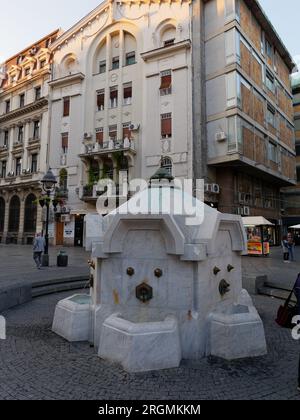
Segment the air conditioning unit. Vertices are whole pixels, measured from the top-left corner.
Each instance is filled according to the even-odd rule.
[[[205,184],[204,187],[204,192],[206,193],[210,193],[211,191],[211,184]]]
[[[219,131],[221,132],[217,132],[215,136],[215,140],[218,142],[221,142],[226,141],[227,137],[225,132]]]
[[[84,134],[84,139],[91,139],[92,138],[92,134],[93,133],[87,132],[85,133]]]
[[[250,216],[250,207],[244,207],[243,210],[243,215],[246,216]]]
[[[241,204],[245,203],[245,193],[239,193],[239,198],[238,196],[239,203],[243,203]]]
[[[138,131],[140,129],[140,125],[138,124],[131,124],[129,127],[130,131]]]
[[[244,208],[240,207],[242,208],[238,208],[237,210],[237,214],[241,216],[244,216]]]
[[[212,193],[215,194],[220,194],[220,186],[217,184],[211,184],[210,188]]]

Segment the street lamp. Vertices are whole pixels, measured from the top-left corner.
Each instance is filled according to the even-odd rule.
[[[43,266],[48,268],[49,264],[49,257],[48,253],[49,247],[49,218],[50,198],[51,192],[54,191],[55,186],[57,183],[56,178],[53,173],[50,167],[49,170],[41,181],[43,188],[47,195],[46,206],[47,211],[46,216],[46,225],[45,246],[45,250],[43,258]]]

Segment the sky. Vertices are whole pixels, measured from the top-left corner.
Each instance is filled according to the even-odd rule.
[[[0,63],[38,40],[47,34],[58,28],[68,29],[79,20],[100,4],[102,0],[51,0],[50,4],[37,0],[9,0],[0,0]],[[293,57],[298,56],[300,64],[300,46],[298,41],[300,37],[299,18],[300,7],[299,0],[260,0],[261,4]],[[295,32],[297,28],[299,33]]]

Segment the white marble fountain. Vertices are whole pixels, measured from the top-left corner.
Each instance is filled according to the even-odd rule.
[[[97,240],[92,243],[92,272],[93,284],[90,297],[74,296],[58,303],[53,324],[53,331],[70,341],[90,341],[97,349],[99,357],[120,364],[129,372],[138,372],[178,367],[182,359],[196,359],[212,355],[230,360],[264,355],[267,351],[263,324],[247,292],[242,289],[241,257],[246,249],[246,240],[242,219],[238,216],[222,214],[193,198],[197,209],[204,212],[203,222],[197,226],[188,224],[186,211],[164,212],[164,205],[169,202],[180,203],[189,199],[179,188],[154,185],[139,193],[126,204],[104,218]],[[136,203],[143,204],[138,215],[127,211],[128,207],[132,209]],[[159,211],[150,212],[146,204],[150,200]],[[95,236],[95,229],[87,229]]]

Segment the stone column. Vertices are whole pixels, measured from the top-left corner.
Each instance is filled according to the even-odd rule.
[[[25,170],[29,169],[30,165],[30,163],[28,157],[28,150],[27,148],[29,143],[30,129],[30,120],[26,120],[25,122],[24,133],[24,147],[23,158],[23,162],[22,169],[26,169]]]
[[[24,215],[25,209],[25,198],[26,194],[27,193],[23,192],[20,197],[20,211],[19,224],[18,239],[17,237],[18,244],[23,244],[24,227],[25,213]]]
[[[12,198],[8,195],[7,195],[3,198],[5,198],[5,219],[4,224],[3,237],[2,242],[5,243],[6,243],[7,235],[8,231],[9,215],[9,210],[10,198]]]
[[[13,124],[10,128],[9,148],[9,155],[7,169],[7,173],[10,172],[15,171],[15,169],[13,166],[13,157],[12,153],[15,140],[16,126],[14,125]]]

